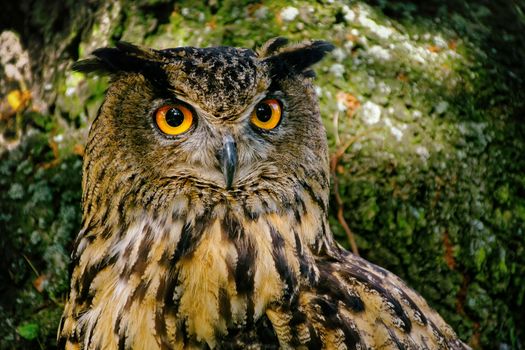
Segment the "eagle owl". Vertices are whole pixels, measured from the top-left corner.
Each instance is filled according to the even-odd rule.
[[[393,274],[342,249],[333,239],[328,223],[329,174],[326,136],[313,86],[311,66],[334,47],[320,40],[291,45],[284,38],[275,38],[256,51],[229,47],[196,48],[184,47],[162,50],[147,49],[121,42],[114,47],[95,50],[92,58],[76,63],[76,71],[107,73],[113,77],[105,99],[91,128],[85,154],[83,173],[83,223],[73,251],[71,289],[58,332],[59,347],[70,349],[190,349],[215,348],[283,349],[298,348],[321,349],[467,349],[441,317],[418,295]]]

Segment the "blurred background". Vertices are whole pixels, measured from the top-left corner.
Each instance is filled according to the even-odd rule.
[[[401,276],[436,308],[465,341],[476,349],[523,349],[525,341],[525,2],[517,0],[429,1],[273,1],[61,0],[3,0],[0,18],[0,349],[54,349],[56,331],[68,289],[69,254],[80,225],[81,168],[85,140],[89,125],[102,101],[109,79],[71,72],[71,64],[96,49],[122,40],[155,48],[228,45],[255,48],[274,36],[284,36],[294,41],[322,39],[331,41],[338,48],[315,68],[319,76],[315,82],[332,156],[331,226],[339,243]]]

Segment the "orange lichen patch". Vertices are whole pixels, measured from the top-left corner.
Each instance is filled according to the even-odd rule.
[[[39,276],[33,281],[33,285],[36,290],[41,293],[43,292],[48,281],[48,277],[44,274],[43,274]]]
[[[455,269],[456,265],[455,259],[454,256],[454,247],[450,239],[449,235],[447,231],[446,230],[443,236],[443,242],[445,249],[445,254],[444,258],[446,262],[448,267],[453,270]]]
[[[405,73],[401,72],[396,76],[397,81],[398,80],[404,82],[408,82],[408,77]]]
[[[352,117],[360,106],[361,105],[359,100],[353,95],[349,93],[343,92],[338,92],[336,96],[338,102],[342,102],[347,108],[346,110],[346,114],[350,117]]]
[[[359,38],[355,35],[349,33],[346,35],[346,39],[349,41],[356,42],[358,39]]]
[[[85,147],[83,145],[79,144],[75,144],[73,149],[73,153],[82,157],[84,156]]]
[[[442,48],[435,45],[430,45],[428,48],[429,51],[434,53],[438,53],[438,52],[442,51]]]
[[[217,27],[217,22],[215,17],[211,17],[213,18],[208,22],[207,21],[206,26],[212,30],[215,30]]]
[[[457,40],[453,40],[455,39],[448,41],[448,47],[450,50],[454,50],[454,52],[457,48]]]
[[[7,94],[6,98],[8,103],[12,109],[16,112],[20,111],[26,107],[31,98],[31,93],[27,90],[14,90]]]
[[[7,120],[26,108],[31,100],[31,93],[27,90],[13,90],[7,94],[5,98],[0,100],[0,120]]]

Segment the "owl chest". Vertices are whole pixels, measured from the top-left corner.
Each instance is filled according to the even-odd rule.
[[[171,232],[164,232],[161,236],[153,234],[153,229],[140,236],[133,232],[135,239],[124,236],[120,242],[108,249],[122,253],[114,265],[101,270],[91,284],[90,289],[94,294],[92,305],[80,320],[87,335],[92,335],[95,344],[111,346],[124,342],[126,347],[154,349],[162,345],[177,348],[189,343],[215,346],[221,337],[233,329],[240,329],[264,315],[268,305],[282,298],[283,283],[274,263],[271,240],[264,236],[268,234],[256,226],[246,228],[245,237],[252,237],[250,242],[238,241],[226,238],[225,227],[219,220],[215,220],[204,228],[200,237],[194,237],[193,247],[179,256],[184,225],[173,222]]]

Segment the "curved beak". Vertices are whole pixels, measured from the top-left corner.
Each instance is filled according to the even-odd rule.
[[[221,159],[221,166],[225,181],[226,185],[226,189],[231,189],[233,182],[234,177],[237,164],[237,153],[235,141],[231,135],[226,135],[223,139],[223,145]]]

